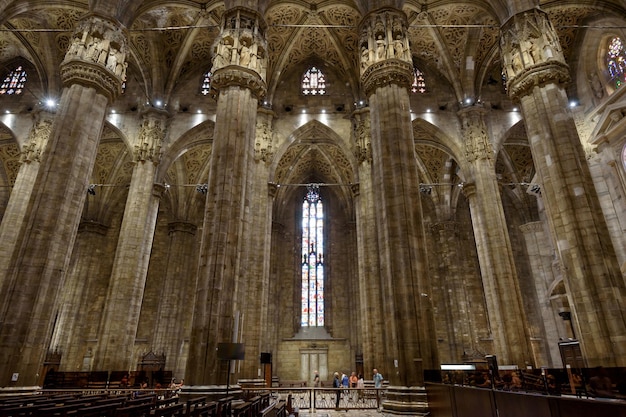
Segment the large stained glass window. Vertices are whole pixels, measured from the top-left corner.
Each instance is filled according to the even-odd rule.
[[[619,36],[611,39],[608,46],[607,61],[607,69],[609,73],[609,78],[614,84],[616,88],[619,88],[625,80],[624,74],[626,70],[626,51],[623,42]]]
[[[5,94],[10,95],[17,95],[21,94],[25,85],[27,77],[27,74],[21,65],[14,69],[16,70],[11,71],[7,74],[0,87],[0,96]]]
[[[323,95],[326,93],[325,76],[322,71],[315,67],[310,67],[304,74],[302,78],[302,93],[305,95]]]
[[[302,277],[301,304],[301,327],[307,327],[324,326],[324,218],[323,205],[319,193],[319,186],[310,185],[302,206],[302,260],[301,273]]]

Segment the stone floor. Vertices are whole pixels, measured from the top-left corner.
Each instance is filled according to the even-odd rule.
[[[344,416],[353,417],[381,417],[381,413],[375,410],[354,410],[344,411],[324,410],[320,410],[315,413],[310,413],[306,411],[299,413],[299,417],[346,417]]]

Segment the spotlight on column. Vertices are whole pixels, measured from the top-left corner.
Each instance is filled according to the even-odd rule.
[[[96,189],[96,184],[90,184],[88,187],[87,191],[89,195],[91,195],[95,196],[96,194],[95,187]]]

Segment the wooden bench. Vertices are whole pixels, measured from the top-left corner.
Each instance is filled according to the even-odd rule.
[[[191,414],[186,414],[187,417],[218,417],[217,411],[218,407],[218,402],[209,402],[204,404],[198,404],[192,409]]]
[[[76,417],[113,417],[117,409],[121,407],[122,401],[117,403],[109,403],[91,406],[78,409],[76,413]]]
[[[146,417],[150,416],[152,405],[150,402],[145,404],[140,404],[121,407],[116,408],[114,415],[114,417]]]
[[[159,408],[155,408],[152,415],[155,417],[166,417],[183,416],[184,410],[184,404],[173,404],[163,407]]]

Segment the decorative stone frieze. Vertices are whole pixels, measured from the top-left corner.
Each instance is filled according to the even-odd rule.
[[[516,98],[526,94],[535,86],[551,83],[566,83],[570,81],[569,68],[565,61],[557,34],[546,12],[536,8],[514,16],[502,26],[500,45],[508,92],[511,97]]]
[[[60,67],[62,81],[66,87],[75,83],[94,88],[101,92],[111,101],[121,93],[122,84],[126,77],[127,64],[126,60],[127,50],[125,33],[119,25],[99,16],[91,15],[79,23],[72,38],[70,46]]]
[[[108,232],[109,226],[93,220],[81,221],[78,231],[80,233],[84,232],[97,234],[102,236],[106,236],[107,232]]]
[[[29,139],[22,149],[20,157],[20,162],[23,163],[40,162],[40,155],[50,135],[52,125],[52,121],[48,119],[43,119],[36,123],[29,133]]]
[[[262,99],[266,94],[267,88],[265,83],[256,72],[249,69],[233,65],[221,68],[214,72],[212,80],[212,87],[219,91],[222,89],[233,86],[238,86],[250,89],[257,99]]]

